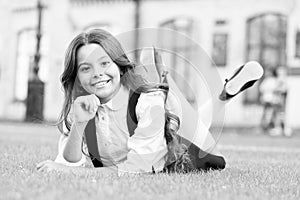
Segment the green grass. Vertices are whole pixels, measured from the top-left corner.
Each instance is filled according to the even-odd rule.
[[[289,138],[272,138],[257,134],[241,134],[227,133],[222,135],[220,142],[221,149],[227,160],[227,168],[222,171],[214,171],[206,173],[176,174],[169,175],[165,174],[130,176],[121,177],[111,176],[102,176],[92,172],[80,176],[52,173],[46,174],[35,171],[35,165],[42,160],[55,158],[57,151],[57,142],[59,134],[54,127],[16,124],[0,124],[0,199],[101,199],[223,199],[300,199],[300,136]]]

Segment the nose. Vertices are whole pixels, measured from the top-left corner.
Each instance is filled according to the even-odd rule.
[[[105,71],[106,70],[100,67],[95,67],[94,70],[94,77],[96,77],[103,76],[103,75]]]

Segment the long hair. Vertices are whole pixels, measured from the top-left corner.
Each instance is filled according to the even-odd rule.
[[[64,70],[61,76],[61,81],[65,97],[63,108],[59,117],[59,122],[58,127],[60,131],[64,133],[63,128],[65,126],[69,132],[71,126],[71,122],[68,118],[73,101],[79,96],[88,95],[88,94],[82,87],[77,77],[77,60],[76,58],[78,49],[84,45],[91,44],[97,44],[101,46],[110,57],[115,64],[119,67],[121,74],[127,75],[121,78],[121,82],[124,82],[123,79],[129,79],[125,77],[131,77],[131,79],[137,79],[138,84],[142,85],[143,79],[139,76],[135,76],[132,70],[133,70],[135,66],[134,63],[130,62],[123,49],[121,45],[116,38],[106,31],[99,29],[94,29],[86,33],[82,33],[78,35],[72,40],[67,48],[65,56],[64,65]]]
[[[121,73],[121,83],[126,87],[137,92],[144,92],[153,89],[165,89],[169,87],[164,83],[150,83],[141,76],[135,73],[134,72],[135,64],[130,61],[118,40],[108,32],[101,29],[93,29],[88,32],[79,34],[70,42],[65,55],[64,66],[64,70],[61,76],[61,81],[65,97],[62,110],[59,117],[58,128],[62,134],[67,135],[71,127],[71,122],[68,116],[70,112],[73,101],[79,96],[88,95],[79,82],[77,75],[77,62],[76,58],[78,49],[85,45],[94,43],[100,45],[113,61],[119,68]],[[184,167],[189,161],[186,148],[181,144],[179,142],[173,129],[168,129],[167,122],[166,120],[165,133],[168,149],[168,153],[166,156],[166,164],[165,168],[168,172],[175,171],[180,172],[184,171]],[[68,128],[65,132],[63,127]]]

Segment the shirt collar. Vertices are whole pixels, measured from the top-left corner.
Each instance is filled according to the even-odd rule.
[[[113,98],[106,103],[100,105],[106,107],[112,110],[119,110],[123,108],[128,102],[129,94],[129,90],[121,84],[121,85],[118,92],[117,93]]]

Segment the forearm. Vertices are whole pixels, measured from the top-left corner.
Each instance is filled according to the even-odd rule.
[[[87,123],[74,123],[71,128],[66,144],[63,152],[63,156],[66,161],[71,162],[77,162],[81,159],[82,155],[81,147],[82,143],[82,137],[84,133],[84,129],[85,129]]]
[[[118,168],[115,166],[111,166],[109,167],[92,168],[80,167],[67,167],[68,171],[69,172],[70,172],[77,175],[85,175],[89,173],[94,173],[102,175],[118,175]]]
[[[51,160],[47,160],[37,164],[37,170],[40,171],[48,172],[53,171],[60,172],[77,175],[81,176],[82,175],[89,175],[92,173],[96,175],[118,175],[118,168],[117,166],[113,166],[97,168],[93,168],[77,166],[76,167],[72,166],[68,166],[61,163],[58,163]]]

